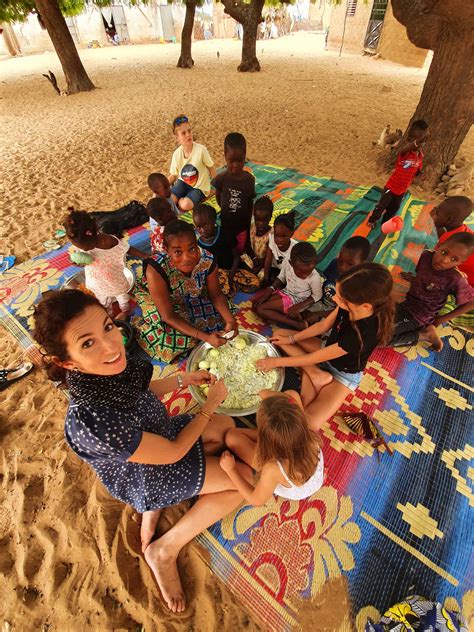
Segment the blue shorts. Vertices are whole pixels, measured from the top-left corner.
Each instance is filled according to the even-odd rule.
[[[177,179],[175,183],[171,189],[172,194],[173,194],[179,199],[186,197],[192,201],[194,205],[196,205],[203,201],[206,197],[204,193],[199,189],[195,188],[185,183],[182,179]]]
[[[328,362],[318,363],[319,368],[330,373],[334,379],[348,388],[349,390],[354,391],[357,389],[361,381],[363,375],[363,371],[355,373],[350,373],[341,371],[336,368]]]

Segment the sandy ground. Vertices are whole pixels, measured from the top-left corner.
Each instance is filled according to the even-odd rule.
[[[15,254],[20,262],[43,251],[42,242],[51,238],[69,204],[86,210],[115,208],[132,199],[147,200],[146,176],[153,170],[167,171],[174,144],[169,122],[181,111],[191,116],[197,140],[206,144],[219,165],[223,162],[222,144],[226,132],[239,131],[246,135],[250,159],[291,166],[312,174],[325,175],[357,183],[384,185],[385,176],[376,165],[377,150],[372,146],[384,126],[405,127],[418,100],[426,72],[358,56],[339,57],[323,51],[321,35],[299,34],[292,37],[257,44],[263,71],[255,76],[236,73],[240,48],[239,42],[219,40],[194,45],[195,68],[190,72],[174,68],[179,53],[176,45],[133,46],[81,51],[81,57],[98,90],[68,98],[59,98],[40,74],[50,69],[61,77],[57,58],[51,53],[0,61],[2,86],[0,139],[5,170],[3,198],[5,206],[2,254]],[[235,599],[207,568],[194,545],[187,548],[180,563],[191,607],[181,616],[170,616],[165,610],[146,565],[138,554],[138,523],[133,513],[108,497],[91,472],[65,446],[62,431],[66,402],[38,370],[2,394],[1,451],[0,568],[2,588],[0,618],[19,630],[105,630],[120,629],[173,630],[258,629]],[[332,601],[347,604],[345,582],[339,582],[330,590],[325,590],[314,611],[325,612]],[[22,354],[12,339],[3,333],[0,339],[0,366],[12,364]],[[330,629],[348,629],[347,607],[340,608]],[[474,162],[474,135],[472,131],[460,152]],[[303,621],[313,629],[322,629],[307,611]],[[393,88],[382,93],[382,86]]]

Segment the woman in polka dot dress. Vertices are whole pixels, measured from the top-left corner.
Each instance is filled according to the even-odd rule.
[[[185,608],[185,600],[176,563],[179,552],[191,539],[235,508],[243,500],[227,474],[220,468],[217,453],[223,449],[225,432],[235,425],[230,417],[214,414],[227,395],[226,386],[206,371],[198,371],[151,382],[152,366],[126,357],[121,335],[103,307],[95,297],[76,290],[53,291],[39,303],[35,312],[35,338],[44,350],[49,361],[50,378],[65,377],[71,397],[65,425],[66,441],[79,457],[89,463],[110,493],[142,514],[141,538],[143,555],[153,572],[166,603],[173,612],[182,612]],[[159,398],[174,389],[210,382],[208,398],[201,410],[194,414],[184,414],[170,417]],[[198,496],[198,500],[167,533],[153,541],[161,509]],[[240,474],[252,481],[251,469],[244,464],[239,464]]]

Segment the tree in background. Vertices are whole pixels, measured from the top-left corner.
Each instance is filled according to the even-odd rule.
[[[186,8],[185,18],[181,36],[181,53],[176,67],[185,68],[192,68],[194,64],[191,52],[193,31],[196,7],[198,6],[202,6],[204,0],[184,0]]]
[[[0,5],[0,22],[24,21],[30,13],[36,12],[47,30],[60,61],[66,80],[68,94],[74,94],[79,92],[93,90],[95,86],[87,75],[63,15],[76,15],[84,9],[84,0],[78,0],[28,0],[1,0]]]
[[[473,122],[474,68],[474,2],[470,0],[392,0],[393,12],[397,20],[406,27],[408,37],[415,46],[435,51],[418,105],[409,124],[417,119],[425,119],[429,125],[429,135],[424,166],[426,184],[435,187],[448,164],[453,161]]]

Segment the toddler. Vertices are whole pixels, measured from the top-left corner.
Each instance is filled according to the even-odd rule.
[[[471,213],[473,208],[473,204],[469,197],[463,196],[453,196],[448,198],[432,210],[431,215],[437,231],[439,239],[439,243],[443,243],[452,235],[458,233],[472,233],[471,229],[464,223]],[[468,259],[458,265],[458,269],[466,275],[470,285],[474,287],[474,255],[471,255]]]
[[[171,195],[171,186],[167,177],[161,173],[151,173],[148,177],[147,182],[149,187],[153,193],[153,197],[161,198],[165,198],[171,207],[177,219],[179,214],[179,210]],[[154,219],[150,217],[150,229],[152,230],[157,227],[157,225]]]
[[[474,290],[469,284],[465,275],[458,270],[457,265],[467,260],[474,251],[474,233],[454,233],[436,246],[436,250],[426,250],[421,255],[409,290],[404,301],[397,306],[395,318],[395,330],[391,346],[415,345],[420,340],[428,340],[435,351],[441,351],[443,343],[436,330],[437,326],[474,309]],[[439,312],[446,302],[450,293],[455,296],[458,307],[445,315],[439,316]]]
[[[247,503],[256,506],[264,505],[274,494],[290,500],[301,500],[310,497],[322,487],[324,480],[324,463],[319,434],[310,431],[299,395],[293,391],[282,392],[260,391],[263,400],[256,414],[257,429],[249,429],[233,428],[227,431],[225,438],[226,445],[240,459],[259,472],[259,479],[255,487],[243,478],[236,467],[234,456],[227,450],[220,456],[220,465],[227,474]]]
[[[237,241],[234,235],[225,231],[222,226],[218,226],[216,222],[216,210],[208,204],[198,204],[193,210],[193,221],[199,236],[198,245],[212,254],[219,268],[219,283],[224,294],[229,296],[235,289],[252,294],[259,286],[258,278],[249,271],[238,269],[241,261],[237,246]]]
[[[243,169],[246,159],[246,141],[243,135],[239,133],[231,133],[226,136],[224,143],[224,155],[226,163],[226,170],[215,177],[212,183],[216,191],[216,198],[221,210],[220,218],[222,227],[228,234],[232,234],[236,237],[239,254],[243,254],[246,246],[250,225],[253,203],[255,195],[255,179],[253,175]]]
[[[270,222],[272,218],[273,210],[273,204],[271,200],[268,196],[263,196],[254,201],[253,218],[251,223],[249,237],[247,242],[246,253],[243,258],[245,262],[254,273],[263,275],[263,269],[265,260],[265,256],[271,230]]]
[[[207,149],[204,145],[194,142],[189,120],[185,115],[180,115],[173,120],[173,131],[179,146],[173,154],[171,162],[169,181],[172,186],[171,192],[172,198],[182,212],[192,210],[195,205],[201,202],[209,195],[211,178],[215,176],[216,172],[213,161]]]
[[[172,221],[177,219],[176,215],[168,201],[165,197],[154,197],[149,200],[146,209],[150,219],[150,227],[154,222],[154,227],[151,232],[150,237],[150,241],[152,254],[159,254],[165,252],[165,249],[163,241],[163,233],[166,225]]]
[[[313,246],[305,241],[293,245],[289,259],[285,260],[278,276],[271,286],[260,292],[253,302],[254,309],[261,318],[283,324],[298,330],[302,330],[308,326],[301,316],[304,311],[318,302],[322,296],[322,280],[315,268],[317,260],[317,255]]]
[[[282,267],[284,261],[288,260],[293,246],[298,242],[292,238],[295,230],[295,217],[294,212],[290,212],[278,216],[275,220],[273,229],[270,234],[267,248],[265,256],[263,285],[268,285],[278,274]]]
[[[85,284],[87,289],[91,290],[104,307],[110,311],[114,301],[118,302],[121,312],[117,317],[124,318],[129,314],[129,298],[130,282],[125,275],[125,255],[129,248],[128,243],[114,236],[102,233],[98,229],[95,219],[87,212],[73,210],[65,217],[64,226],[67,236],[75,247],[81,251],[85,252],[93,258],[93,262],[85,266]]]
[[[384,222],[392,218],[398,211],[404,196],[416,175],[421,171],[423,162],[423,153],[420,148],[427,138],[428,130],[428,124],[423,120],[416,120],[410,127],[406,142],[401,145],[398,155],[394,171],[385,185],[383,193],[368,221],[369,226],[374,227],[381,217]]]

